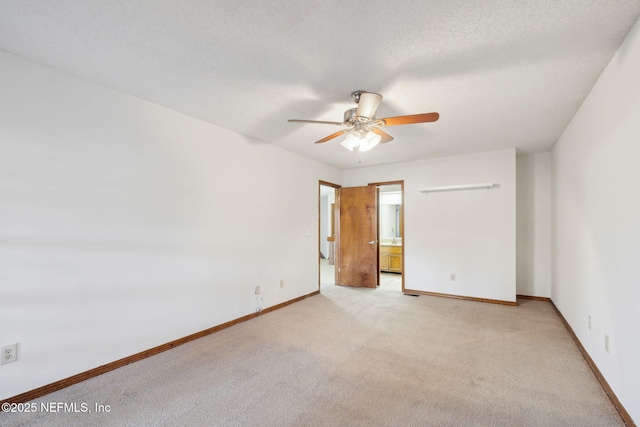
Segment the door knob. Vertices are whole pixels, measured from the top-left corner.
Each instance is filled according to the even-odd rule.
[[[375,244],[379,241],[376,240],[374,240],[367,243],[371,244]]]

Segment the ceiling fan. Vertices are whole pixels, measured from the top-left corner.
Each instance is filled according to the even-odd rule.
[[[323,143],[342,135],[347,134],[347,138],[340,144],[351,151],[358,146],[361,151],[366,151],[381,143],[388,143],[394,138],[379,128],[386,126],[394,126],[437,121],[440,115],[436,112],[392,117],[377,119],[375,113],[383,97],[379,94],[362,91],[355,91],[350,95],[358,107],[345,110],[343,122],[290,119],[289,122],[304,123],[327,124],[345,126],[346,129],[341,130],[315,142],[316,144]]]

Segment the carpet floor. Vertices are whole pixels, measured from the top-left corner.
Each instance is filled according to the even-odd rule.
[[[186,426],[543,426],[624,426],[621,419],[550,304],[522,299],[516,307],[426,296],[412,297],[392,288],[356,289],[323,284],[321,294],[176,348],[32,401],[38,405],[49,402],[85,402],[92,411],[95,404],[110,405],[109,413],[0,413],[1,426]]]

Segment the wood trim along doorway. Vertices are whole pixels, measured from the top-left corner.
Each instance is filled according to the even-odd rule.
[[[383,232],[380,227],[381,198],[380,195],[380,187],[389,186],[399,186],[400,196],[398,224],[399,236],[398,238],[401,256],[400,261],[401,269],[400,273],[401,277],[401,287],[403,294],[405,291],[405,277],[406,273],[405,266],[405,260],[406,256],[404,210],[405,205],[404,200],[404,180],[398,180],[396,181],[388,181],[371,183],[368,185],[375,185],[378,190],[378,232],[379,238],[378,249],[385,236],[382,235]],[[381,267],[378,270],[378,284],[380,281]]]
[[[338,191],[342,186],[329,182],[319,180],[318,191],[318,234],[319,238],[318,243],[318,289],[321,291],[323,279],[327,286],[330,281],[333,286],[336,282],[335,261],[337,257],[336,248],[336,240],[339,234],[339,222],[337,218],[339,207],[339,202]],[[327,197],[327,202],[323,204],[323,193],[330,193],[330,189],[333,189],[333,200],[330,194],[325,194]],[[333,277],[327,277],[328,274]]]

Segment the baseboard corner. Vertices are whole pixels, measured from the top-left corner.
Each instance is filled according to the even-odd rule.
[[[534,300],[538,301],[542,301],[552,303],[551,298],[547,297],[533,296],[531,295],[517,294],[516,297],[522,299]]]

